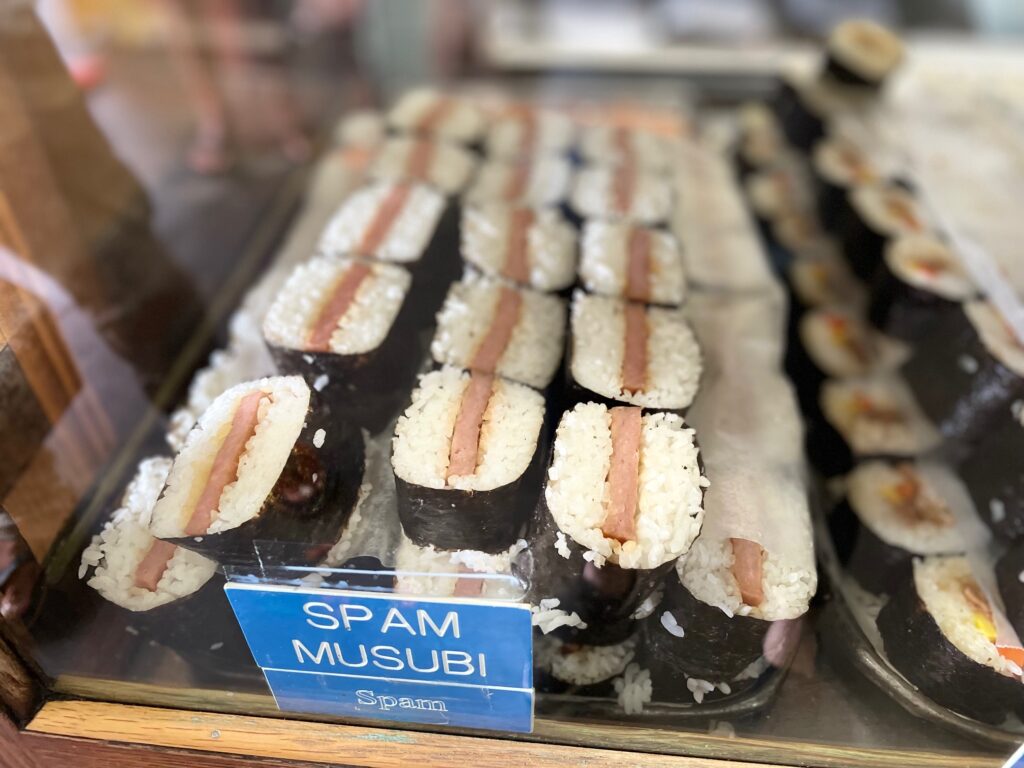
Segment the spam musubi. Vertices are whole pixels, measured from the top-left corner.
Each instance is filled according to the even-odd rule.
[[[886,245],[897,238],[907,235],[918,235],[926,233],[928,228],[923,212],[913,194],[904,185],[888,181],[879,181],[871,183],[858,185],[849,192],[849,212],[837,222],[837,235],[848,263],[859,278],[867,282],[873,281],[876,270],[882,261]]]
[[[490,279],[468,272],[461,280],[452,284],[437,318],[437,328],[430,348],[435,362],[484,373],[492,373],[543,390],[550,384],[561,362],[566,320],[565,301],[556,296],[514,286],[501,280]]]
[[[625,222],[590,220],[585,223],[581,236],[580,280],[586,290],[593,293],[627,299],[631,301],[677,307],[686,299],[687,285],[679,245],[672,233]]]
[[[553,636],[538,635],[535,639],[534,649],[536,673],[535,686],[538,691],[549,693],[572,693],[579,696],[609,696],[612,692],[612,680],[623,673],[636,654],[637,639],[630,638],[613,645],[592,646],[561,640]]]
[[[887,334],[912,344],[924,339],[941,318],[958,310],[959,305],[977,297],[978,291],[965,269],[948,245],[932,235],[905,235],[886,245],[882,261],[874,277],[868,311],[869,320],[878,328]]]
[[[281,373],[301,375],[337,417],[377,433],[399,413],[424,351],[415,333],[422,310],[412,304],[410,273],[401,266],[359,259],[318,256],[294,268],[265,316],[262,334]]]
[[[1024,630],[1024,542],[1016,542],[1008,548],[998,560],[995,566],[995,575],[1000,595],[1002,599],[1006,616],[1019,637]]]
[[[403,181],[418,181],[438,189],[445,195],[453,195],[461,192],[469,181],[475,169],[477,162],[473,154],[460,146],[421,136],[402,136],[387,140],[380,149],[367,171],[369,177],[374,180],[398,182]]]
[[[571,207],[582,218],[628,219],[649,225],[663,224],[670,219],[673,196],[672,185],[659,175],[644,171],[633,164],[622,164],[614,166],[586,166],[577,172],[571,191]]]
[[[487,374],[446,367],[423,375],[409,406],[396,424],[392,456],[400,519],[406,535],[416,544],[448,549],[468,549],[494,553],[508,548],[519,538],[539,494],[543,460],[542,427],[546,410],[542,395],[530,387]]]
[[[651,306],[577,291],[573,298],[571,314],[571,345],[566,371],[569,379],[568,397],[575,402],[594,400],[608,404],[625,403],[660,410],[684,411],[696,396],[702,369],[702,360],[699,346],[682,310]]]
[[[914,561],[911,575],[901,583],[876,619],[888,659],[903,676],[934,701],[959,713],[986,722],[998,724],[1020,705],[1022,695],[1021,666],[1024,661],[1024,650],[989,589],[980,582],[968,558],[934,556]]]
[[[406,92],[394,105],[386,117],[390,128],[399,133],[428,136],[464,144],[473,144],[479,141],[486,128],[484,115],[470,100],[430,89],[422,88]]]
[[[485,145],[486,152],[490,157],[508,160],[520,159],[539,155],[566,154],[572,147],[576,132],[572,119],[556,110],[532,107],[528,105],[511,105],[491,126],[487,134]]]
[[[489,277],[500,277],[523,286],[546,292],[562,292],[574,284],[576,265],[576,231],[556,208],[536,208],[506,205],[501,203],[490,203],[478,206],[468,206],[463,209],[461,227],[461,252],[465,262]]]
[[[396,594],[421,597],[503,600],[519,599],[522,595],[522,585],[512,573],[512,558],[522,548],[522,541],[504,551],[490,554],[472,550],[443,550],[429,545],[421,546],[402,535],[395,551],[394,559],[396,574],[394,589]]]
[[[540,207],[562,204],[567,199],[572,173],[568,160],[558,156],[539,156],[510,162],[494,160],[483,163],[479,168],[474,181],[466,192],[465,199],[470,204],[493,202]]]
[[[829,526],[835,548],[841,563],[863,588],[875,594],[889,594],[910,576],[913,557],[962,554],[968,546],[967,527],[976,524],[970,500],[960,482],[948,467],[934,461],[869,461],[857,465],[845,479],[846,496],[829,515]]]
[[[1024,349],[996,307],[988,302],[977,300],[960,305],[934,325],[926,337],[919,341],[912,356],[903,366],[901,371],[923,412],[944,436],[950,456],[960,459],[1009,413],[1013,402],[1024,397]]]
[[[598,124],[584,128],[581,134],[579,144],[579,153],[585,163],[597,165],[631,165],[648,172],[665,173],[671,170],[673,161],[678,147],[670,138],[644,130],[635,130],[625,127],[606,124]]]
[[[624,641],[635,629],[634,613],[699,534],[703,518],[703,496],[707,481],[702,472],[694,431],[676,414],[663,413],[643,414],[640,408],[627,406],[611,408],[595,403],[581,403],[564,413],[558,425],[544,491],[531,525],[528,548],[516,561],[530,588],[530,601],[545,611],[555,610],[573,618],[572,622],[548,624],[558,636],[585,644],[608,645]]]
[[[1001,423],[990,432],[959,467],[959,472],[970,494],[978,514],[986,525],[1000,538],[1012,540],[1024,537],[1024,467],[1019,459],[1024,455],[1024,410],[1018,405],[1011,405],[1000,417]]]
[[[332,416],[329,408],[312,408],[313,392],[300,376],[282,376],[248,382],[229,388],[213,402],[189,434],[170,471],[165,488],[151,515],[150,529],[154,536],[200,553],[223,564],[251,564],[260,560],[260,542],[274,542],[275,550],[294,563],[317,562],[324,548],[336,542],[356,502],[364,468],[364,443],[359,430]]]

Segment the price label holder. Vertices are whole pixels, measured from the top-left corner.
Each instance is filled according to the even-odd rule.
[[[475,599],[426,597],[333,588],[326,589],[288,584],[271,584],[229,580],[225,590],[255,660],[263,672],[280,710],[516,732],[532,731],[534,704],[531,613],[524,603]],[[456,574],[459,579],[509,578],[500,576]]]

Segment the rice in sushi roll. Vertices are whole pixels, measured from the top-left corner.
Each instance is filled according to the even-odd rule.
[[[301,375],[330,405],[335,415],[376,433],[398,414],[424,352],[417,342],[415,331],[421,309],[412,305],[410,295],[411,275],[401,266],[362,260],[319,256],[294,268],[268,311],[263,323],[263,336],[281,373]]]
[[[400,137],[390,139],[382,146],[368,170],[369,177],[374,180],[395,182],[406,181],[418,181],[433,187],[449,196],[462,192],[477,165],[473,154],[459,146],[420,137]]]
[[[817,197],[817,211],[824,228],[834,231],[839,221],[850,215],[848,192],[855,186],[872,183],[878,180],[879,174],[861,149],[850,140],[840,137],[830,137],[816,144],[812,156],[812,166],[816,183]]]
[[[571,150],[575,135],[575,127],[571,119],[558,111],[527,106],[522,106],[511,109],[492,124],[487,134],[485,147],[487,154],[493,158],[509,161],[541,155],[564,154]]]
[[[877,623],[888,659],[903,676],[934,701],[959,713],[989,723],[1000,724],[1009,712],[1019,707],[1022,695],[1021,664],[1024,660],[1024,650],[990,591],[982,586],[967,557],[934,557],[914,561],[912,576],[904,581],[878,614]]]
[[[894,374],[882,374],[862,379],[828,380],[822,385],[819,400],[823,420],[813,426],[808,436],[808,452],[810,461],[826,476],[846,473],[852,468],[853,462],[871,458],[908,458],[921,455],[937,447],[941,440],[941,435],[922,413],[906,383]]]
[[[586,223],[582,232],[580,274],[581,283],[589,292],[623,298],[633,301],[678,307],[686,297],[687,287],[679,245],[671,233],[628,223],[591,220]]]
[[[938,428],[947,442],[951,456],[962,457],[1005,417],[1014,401],[1024,397],[1024,348],[993,305],[983,301],[970,301],[940,320],[918,344],[913,355],[901,369],[924,413]]]
[[[431,352],[436,362],[482,373],[491,373],[543,390],[550,384],[561,362],[564,340],[566,313],[564,301],[555,296],[521,288],[468,273],[462,280],[452,285],[437,319],[437,329],[431,345]]]
[[[486,162],[481,165],[474,181],[466,193],[465,198],[468,203],[475,204],[494,202],[540,207],[560,204],[566,199],[572,174],[568,160],[555,156],[541,156],[514,162],[492,161]]]
[[[830,513],[829,526],[840,561],[863,588],[875,594],[889,594],[910,577],[913,557],[962,554],[971,542],[966,535],[967,528],[976,529],[973,507],[962,484],[948,467],[933,461],[868,461],[859,465],[846,477],[846,498]]]
[[[826,46],[827,55],[824,72],[838,81],[851,85],[877,89],[901,63],[904,57],[903,43],[895,33],[874,21],[866,19],[851,19],[838,24],[829,35]]]
[[[665,178],[643,171],[632,165],[620,165],[612,167],[586,166],[576,174],[571,194],[571,206],[581,218],[626,219],[649,225],[656,225],[669,221],[673,199],[672,185]]]
[[[607,404],[626,403],[652,409],[682,411],[689,406],[697,392],[702,369],[700,348],[682,310],[647,306],[637,303],[577,291],[573,297],[571,343],[567,372],[570,382],[570,396],[574,401],[599,400]]]
[[[677,558],[688,550],[700,531],[704,515],[702,503],[707,480],[702,473],[694,431],[678,415],[666,413],[642,414],[641,408],[624,406],[610,409],[598,403],[582,403],[564,413],[558,425],[544,493],[536,511],[529,537],[530,547],[518,560],[521,572],[530,585],[530,601],[543,607],[550,604],[578,620],[553,629],[558,636],[587,644],[606,645],[621,642],[635,630],[634,613],[657,586]]]
[[[942,317],[957,311],[959,305],[978,296],[978,291],[962,264],[946,244],[930,235],[908,235],[891,242],[886,247],[883,260],[875,276],[868,313],[871,323],[888,334],[912,344],[922,340]]]
[[[810,153],[815,145],[825,138],[827,125],[847,114],[863,114],[871,101],[870,94],[865,94],[865,89],[853,87],[830,78],[807,77],[800,75],[786,75],[774,100],[774,110],[784,134],[791,145],[803,153]]]
[[[535,639],[534,648],[535,668],[539,674],[535,684],[539,692],[550,693],[571,693],[578,696],[606,697],[612,694],[611,680],[623,673],[636,654],[637,641],[634,637],[613,645],[591,646],[562,641],[555,637],[540,635]]]
[[[556,292],[567,289],[575,280],[576,256],[576,232],[556,208],[511,207],[498,203],[464,208],[462,218],[462,255],[466,262],[489,277],[500,277],[539,291]]]
[[[519,537],[538,496],[544,450],[540,439],[545,412],[543,396],[528,386],[504,380],[490,374],[470,373],[447,367],[423,376],[404,415],[397,422],[393,444],[392,463],[395,475],[399,516],[406,534],[414,543],[446,549],[470,549],[496,553],[511,546]]]
[[[1024,453],[1024,408],[1017,402],[1001,416],[1001,424],[984,437],[977,447],[959,467],[959,472],[967,487],[979,515],[986,525],[999,537],[1010,540],[1024,538],[1024,467],[1020,460]]]
[[[174,461],[164,489],[152,512],[150,531],[156,536],[205,555],[221,563],[242,564],[258,562],[257,541],[275,541],[291,562],[316,561],[320,545],[335,543],[354,506],[365,465],[362,434],[330,416],[329,410],[311,410],[311,390],[299,376],[268,378],[236,385],[219,396],[197,422]]]
[[[398,132],[432,137],[465,144],[472,144],[478,141],[485,131],[485,121],[483,113],[468,100],[429,89],[423,88],[407,92],[395,103],[387,117],[388,125]]]
[[[420,597],[514,600],[522,596],[522,585],[512,572],[512,559],[521,549],[524,542],[518,542],[504,551],[493,554],[470,550],[445,551],[429,546],[420,546],[402,536],[395,554],[395,568],[397,576],[394,589],[395,594]]]
[[[593,165],[621,165],[632,166],[646,172],[667,173],[672,169],[674,159],[678,152],[678,142],[664,136],[646,131],[605,124],[598,124],[583,129],[580,140],[579,151],[584,162]]]
[[[857,186],[849,194],[850,212],[838,224],[838,235],[844,254],[853,270],[862,280],[871,281],[883,258],[886,245],[897,238],[907,235],[925,234],[928,228],[924,214],[912,193],[903,186],[892,182],[877,182]]]
[[[830,243],[823,242],[821,247],[806,250],[800,255],[790,260],[787,269],[787,283],[791,295],[789,305],[789,326],[791,334],[794,338],[798,331],[798,320],[808,311],[816,308],[841,307],[859,311],[866,303],[866,293],[860,283],[853,276],[844,260]]]

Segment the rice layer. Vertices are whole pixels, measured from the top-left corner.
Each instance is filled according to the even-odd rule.
[[[360,253],[366,232],[370,228],[382,205],[396,185],[391,181],[362,187],[349,196],[329,222],[322,235],[317,248],[319,253],[334,256],[348,256],[357,255],[370,256],[385,261],[407,264],[419,260],[430,242],[445,207],[445,199],[438,192],[422,184],[412,184],[404,205],[392,221],[383,240],[373,253]]]
[[[525,167],[515,163],[495,161],[486,162],[480,166],[474,182],[466,193],[466,200],[471,203],[502,202],[542,207],[558,204],[566,198],[572,173],[568,161],[558,156],[543,156],[530,161]],[[516,173],[526,173],[521,185],[517,182]]]
[[[396,103],[388,115],[388,124],[401,131],[417,133],[426,129],[428,133],[450,140],[468,143],[473,142],[482,135],[485,127],[483,114],[470,101],[425,88],[406,92]],[[431,120],[431,112],[441,109],[439,119]],[[430,126],[423,126],[426,120],[430,121]]]
[[[583,402],[563,415],[557,429],[545,493],[547,504],[558,528],[581,546],[591,551],[588,556],[598,567],[607,561],[625,568],[652,568],[674,559],[688,550],[699,532],[703,518],[702,498],[707,482],[700,471],[694,433],[678,415],[665,413],[647,414],[642,417],[636,540],[623,542],[605,537],[601,529],[606,515],[607,483],[612,452],[611,415],[604,405]]]
[[[530,286],[541,291],[559,291],[571,285],[575,277],[575,258],[576,238],[575,231],[555,208],[551,208],[533,209],[533,221],[528,230],[526,240],[526,254]],[[509,244],[509,230],[515,209],[500,203],[490,203],[485,205],[464,208],[461,227],[462,253],[465,260],[489,277],[501,276],[504,272]]]
[[[470,380],[470,375],[458,369],[446,367],[424,375],[412,396],[412,402],[397,422],[393,446],[392,462],[397,476],[407,482],[423,487],[439,489],[449,487],[463,490],[484,491],[492,490],[519,479],[527,469],[538,448],[538,439],[544,416],[544,399],[538,392],[526,386],[496,378],[480,432],[476,472],[470,475],[453,476],[446,481],[452,437],[462,398]]]
[[[580,278],[585,288],[591,292],[612,296],[624,296],[627,288],[630,238],[633,226],[627,223],[591,220],[584,224],[581,245]],[[658,230],[647,230],[650,240],[650,302],[676,306],[682,303],[686,294],[686,282],[683,270],[682,259],[676,239],[669,233]]]
[[[541,389],[549,384],[557,369],[562,356],[566,312],[564,303],[560,298],[525,289],[518,291],[522,298],[522,308],[508,345],[498,363],[496,374]],[[431,345],[432,356],[437,362],[467,369],[489,329],[503,288],[503,283],[468,273],[461,281],[452,284],[438,317],[437,329]]]
[[[1018,340],[995,306],[985,301],[970,301],[963,309],[986,349],[996,360],[1019,376],[1024,377],[1024,348]]]
[[[192,594],[205,584],[215,573],[216,563],[186,549],[176,548],[154,592],[135,585],[136,570],[157,539],[148,530],[151,514],[173,464],[171,458],[155,457],[142,460],[122,499],[120,507],[83,552],[79,576],[84,577],[93,569],[87,583],[108,600],[130,611],[146,611]]]
[[[258,515],[284,467],[301,432],[309,408],[310,390],[300,376],[267,378],[234,386],[217,398],[198,421],[175,460],[162,496],[154,508],[150,528],[153,534],[161,538],[177,538],[182,536],[210,475],[219,449],[231,428],[236,407],[246,395],[258,391],[269,395],[260,402],[257,425],[238,462],[236,479],[223,489],[207,533],[220,533],[237,527]]]
[[[857,186],[850,194],[850,202],[862,220],[876,233],[890,237],[922,233],[927,227],[923,212],[915,199],[905,188],[893,183],[880,182]]]
[[[865,323],[853,312],[834,308],[810,310],[800,320],[798,328],[800,340],[817,367],[828,376],[843,378],[862,376],[873,371],[891,369],[906,356],[904,346],[879,333]]]
[[[832,184],[844,188],[859,184],[868,183],[877,179],[878,174],[872,166],[861,149],[851,142],[842,138],[831,138],[818,143],[813,149],[813,164],[817,173]]]
[[[671,169],[674,156],[678,151],[678,142],[646,131],[625,129],[609,125],[595,125],[584,128],[580,141],[580,152],[586,162],[596,165],[615,164],[631,161],[644,170],[658,172],[665,172]]]
[[[398,573],[395,588],[397,594],[437,597],[451,597],[455,593],[462,574],[476,574],[511,575],[511,558],[525,547],[525,542],[518,542],[505,552],[492,555],[471,550],[446,551],[435,549],[431,546],[421,547],[402,535],[395,557],[395,569]],[[495,579],[485,579],[478,594],[474,588],[474,597],[489,599],[509,599],[521,597],[521,591],[507,578]],[[467,581],[467,583],[477,584],[479,580]]]
[[[554,154],[566,152],[572,144],[575,131],[573,123],[567,116],[551,110],[531,109],[525,117],[519,115],[498,120],[492,126],[487,136],[486,145],[487,153],[493,157],[504,159],[511,159],[531,154]]]
[[[618,644],[606,646],[584,646],[567,644],[552,636],[541,636],[535,643],[536,666],[549,670],[552,676],[559,680],[573,685],[582,686],[591,685],[608,680],[621,674],[635,655],[637,642],[634,637]]]
[[[611,168],[588,166],[577,173],[571,195],[572,206],[581,215],[588,218],[632,219],[645,224],[656,224],[667,220],[670,216],[673,195],[672,186],[666,179],[653,174],[638,171],[635,175],[629,208],[625,212],[617,209],[614,190],[616,182],[616,170]]]
[[[888,246],[884,255],[887,266],[901,280],[910,285],[936,294],[951,301],[965,301],[978,293],[960,261],[946,245],[934,237],[923,235],[908,235],[898,239]]]
[[[640,406],[665,409],[682,409],[690,405],[697,391],[702,369],[702,359],[698,344],[681,310],[652,307],[645,308],[648,329],[647,348],[647,375],[644,389],[634,392],[624,391],[622,375],[626,333],[625,302],[617,299],[590,295],[577,291],[573,297],[571,375],[578,384],[604,397]]]
[[[328,347],[331,354],[352,355],[370,352],[378,348],[387,336],[400,311],[411,284],[411,276],[404,268],[390,264],[363,262],[353,259],[321,256],[299,265],[292,272],[267,313],[263,328],[264,338],[275,346],[298,350],[308,349],[310,330],[341,279],[356,264],[367,264],[372,272],[362,282],[354,299],[339,321],[330,338]]]
[[[423,177],[415,180],[429,184],[447,195],[453,195],[462,190],[468,182],[476,163],[473,155],[461,147],[443,142],[434,142],[430,161]],[[374,180],[399,181],[409,178],[410,158],[417,149],[418,140],[404,137],[390,139],[383,145],[367,173]]]

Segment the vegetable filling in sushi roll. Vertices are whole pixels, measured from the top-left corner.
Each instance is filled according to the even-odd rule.
[[[684,301],[687,288],[678,243],[670,233],[621,222],[594,221],[586,222],[582,235],[582,252],[579,270],[582,283],[587,290],[593,293],[620,297],[639,302],[678,306]]]
[[[494,552],[509,548],[518,538],[539,494],[542,447],[540,441],[545,411],[543,398],[536,390],[483,373],[467,373],[450,367],[424,375],[405,414],[397,421],[392,460],[396,481],[399,515],[407,537],[419,544],[428,544],[444,549],[469,549]]]

